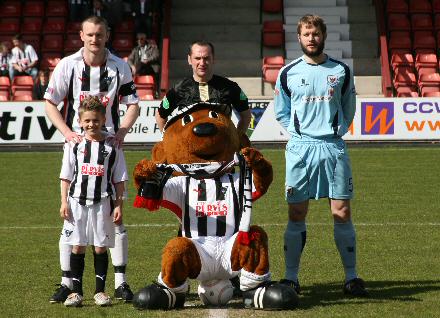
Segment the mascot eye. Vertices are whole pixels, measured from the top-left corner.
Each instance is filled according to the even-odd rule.
[[[209,117],[212,118],[218,118],[219,117],[217,112],[213,111],[210,111],[209,113]]]
[[[182,119],[182,125],[185,126],[187,124],[192,122],[193,121],[193,117],[190,115],[185,115]]]

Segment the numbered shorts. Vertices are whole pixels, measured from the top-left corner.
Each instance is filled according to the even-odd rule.
[[[196,280],[203,281],[217,279],[228,279],[238,275],[239,271],[232,271],[231,260],[231,251],[237,235],[236,232],[232,237],[228,238],[222,237],[202,237],[194,239],[191,239],[198,251],[201,261],[201,270]]]
[[[345,142],[340,138],[327,140],[298,141],[298,139],[291,139],[287,145],[285,154],[286,164],[286,199],[288,203],[297,203],[305,201],[309,199],[316,199],[327,197],[334,199],[351,199],[353,195],[352,173],[350,160],[346,150]]]
[[[60,240],[63,244],[83,246],[91,245],[99,247],[114,247],[115,237],[115,228],[113,222],[113,210],[110,197],[102,199],[100,203],[88,206],[82,206],[76,200],[69,197],[68,201],[71,214],[71,219],[64,222]]]

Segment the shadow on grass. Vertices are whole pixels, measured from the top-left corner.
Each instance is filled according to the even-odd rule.
[[[366,298],[356,298],[344,294],[342,290],[342,283],[336,282],[321,284],[317,284],[302,287],[300,298],[299,309],[307,310],[316,307],[325,307],[343,304],[358,303],[378,303],[391,301],[416,302],[422,302],[424,297],[420,294],[428,293],[434,291],[440,291],[440,280],[426,280],[422,281],[369,281],[365,283],[370,296]],[[197,293],[191,293],[187,295],[186,304],[190,303],[190,307],[197,308],[208,308],[200,302]],[[234,297],[234,299],[224,308],[235,309],[243,309],[242,299]]]
[[[392,301],[398,300],[408,302],[421,302],[424,298],[417,295],[434,291],[440,291],[440,280],[427,280],[423,281],[370,281],[366,282],[366,287],[370,294],[367,298],[355,298],[343,293],[341,283],[337,283],[315,284],[311,286],[304,286],[301,291],[299,308],[304,309],[309,309],[318,306],[330,306],[339,304],[356,303],[372,303]]]

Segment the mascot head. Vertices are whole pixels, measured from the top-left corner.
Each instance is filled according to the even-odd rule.
[[[178,110],[170,116],[165,126],[163,140],[155,145],[152,151],[152,159],[156,162],[171,164],[180,163],[196,163],[216,161],[229,161],[233,159],[234,153],[239,151],[241,146],[250,144],[246,136],[240,136],[239,133],[231,119],[231,107],[226,105],[199,103]]]

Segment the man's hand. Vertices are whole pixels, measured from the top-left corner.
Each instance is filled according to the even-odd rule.
[[[113,223],[117,224],[115,225],[120,225],[122,222],[122,209],[119,207],[115,207],[114,211],[113,212]]]
[[[71,131],[70,131],[65,134],[64,135],[65,139],[69,142],[80,143],[82,140],[82,136],[81,136],[75,132]]]
[[[61,205],[60,210],[60,217],[64,219],[65,220],[69,220],[71,216],[67,202],[63,202]]]
[[[113,143],[115,146],[119,148],[123,146],[122,145],[124,141],[126,135],[128,131],[126,128],[122,128],[122,126],[115,135],[113,139],[114,139]]]

